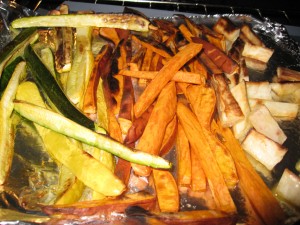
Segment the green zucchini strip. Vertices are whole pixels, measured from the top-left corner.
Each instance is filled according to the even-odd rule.
[[[37,27],[84,27],[88,26],[95,27],[103,27],[116,28],[146,32],[148,29],[149,22],[148,20],[137,15],[131,14],[63,14],[61,15],[50,15],[29,17],[25,17],[14,20],[10,25],[14,28]]]
[[[24,74],[26,63],[23,61],[17,65],[9,82],[4,92],[0,102],[0,185],[4,184],[9,173],[11,167],[14,149],[13,124],[11,116],[14,107],[13,102],[22,74]]]
[[[22,116],[40,125],[85,143],[111,153],[114,155],[134,163],[152,167],[157,168],[167,169],[171,168],[171,163],[161,157],[152,155],[141,151],[133,151],[129,148],[114,140],[106,136],[97,133],[76,123],[69,119],[64,117],[59,114],[41,107],[26,102],[14,101],[14,109]]]

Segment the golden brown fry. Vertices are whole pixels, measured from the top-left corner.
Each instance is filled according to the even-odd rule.
[[[200,159],[201,160],[203,169],[208,181],[208,184],[212,192],[214,199],[219,210],[229,213],[236,214],[236,208],[229,191],[224,180],[224,178],[219,168],[216,160],[212,152],[209,144],[205,136],[202,128],[195,115],[182,103],[177,103],[177,115],[179,120],[182,125],[192,147]]]
[[[201,84],[201,85],[205,84],[205,77],[198,73],[194,73],[188,72],[187,72],[180,71],[176,72],[172,79],[173,81],[178,82],[188,83],[197,84]],[[157,71],[138,71],[126,70],[122,70],[118,73],[121,75],[133,77],[137,78],[148,79],[154,79],[155,77],[158,73]]]
[[[207,183],[206,176],[203,169],[201,160],[198,156],[196,150],[191,146],[190,145],[191,163],[191,173],[192,171],[191,187],[192,191],[200,192],[204,192],[205,191],[207,187]]]
[[[99,33],[101,36],[106,38],[110,40],[114,43],[115,46],[117,46],[120,41],[120,39],[117,32],[115,28],[112,28],[103,27],[99,28]]]
[[[178,53],[168,61],[158,73],[155,78],[151,81],[139,98],[136,103],[134,107],[135,116],[138,117],[151,105],[164,87],[172,78],[179,69],[187,62],[192,58],[198,54],[202,48],[202,45],[191,43],[190,42],[183,50]]]
[[[159,96],[152,112],[143,134],[140,139],[136,148],[139,150],[147,152],[156,155],[158,155],[161,147],[165,132],[166,128],[170,121],[174,118],[176,110],[176,103],[177,101],[175,83],[171,82],[164,87]],[[149,176],[151,172],[151,168],[149,167],[139,165],[135,164],[131,164],[135,173],[140,176]]]
[[[141,70],[144,71],[149,71],[152,59],[153,52],[152,49],[148,48],[146,51],[146,52],[143,59],[142,68]]]
[[[191,155],[189,142],[183,129],[182,125],[179,122],[178,125],[177,135],[176,142],[176,150],[177,168],[178,166],[177,173],[177,183],[179,188],[182,187],[189,187],[191,183],[192,176],[191,161]]]
[[[214,120],[212,123],[212,129],[217,133],[215,134],[221,135],[225,145],[230,152],[235,162],[240,181],[240,186],[243,190],[246,195],[253,206],[255,211],[260,217],[265,224],[270,225],[278,225],[283,223],[285,216],[283,211],[277,200],[273,195],[271,191],[264,182],[255,170],[247,158],[244,151],[241,147],[240,143],[235,138],[232,132],[229,128],[223,128],[218,120],[218,124]]]
[[[200,62],[205,65],[207,69],[210,74],[221,74],[222,72],[222,70],[209,58],[205,52],[201,52],[200,56],[199,57]]]
[[[178,212],[179,208],[179,194],[176,182],[173,176],[169,171],[163,170],[153,169],[153,175],[156,192],[157,197],[159,206],[161,212]]]
[[[192,37],[194,37],[194,36],[190,31],[186,25],[182,24],[179,26],[179,29],[185,38],[188,42],[192,42]]]

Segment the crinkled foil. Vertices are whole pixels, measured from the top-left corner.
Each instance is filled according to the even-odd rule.
[[[49,218],[40,212],[37,205],[42,202],[51,204],[51,200],[54,194],[53,190],[58,179],[58,166],[44,150],[41,142],[29,122],[25,121],[18,126],[15,142],[15,152],[13,164],[10,177],[6,186],[0,188],[0,224],[8,222],[11,224],[29,224],[33,223],[38,224],[47,222]],[[300,47],[298,43],[291,39],[285,27],[281,24],[275,23],[266,18],[263,22],[249,15],[225,14],[217,14],[215,15],[198,15],[190,18],[197,23],[201,23],[210,27],[217,21],[220,16],[225,16],[230,18],[232,22],[238,25],[245,23],[249,24],[256,33],[263,39],[266,46],[275,50],[273,55],[268,63],[267,68],[264,72],[259,74],[259,80],[267,80],[271,81],[276,72],[277,66],[282,66],[298,70],[300,70]],[[279,178],[284,168],[289,168],[294,165],[294,161],[300,158],[300,139],[299,130],[300,124],[299,119],[292,122],[282,122],[281,125],[288,137],[285,145],[289,150],[282,162],[271,172],[272,180],[265,180],[271,188]],[[37,15],[37,13],[30,10],[17,4],[5,1],[0,1],[0,49],[4,47],[12,38],[14,34],[13,30],[9,26],[10,22],[18,17]],[[179,17],[175,15],[172,17],[165,17],[160,19],[170,20],[178,24],[183,20]],[[82,218],[82,221],[77,221],[77,223],[84,223],[95,222],[97,218]],[[24,211],[24,206],[29,209],[29,213]],[[185,204],[192,204],[190,201]]]

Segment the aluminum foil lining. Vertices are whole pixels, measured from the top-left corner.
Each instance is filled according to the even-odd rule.
[[[19,198],[26,198],[26,194],[30,195],[30,185],[37,187],[34,183],[35,177],[29,174],[33,174],[39,177],[42,173],[44,183],[40,191],[46,196],[52,197],[51,186],[55,184],[55,180],[50,178],[57,176],[57,166],[51,160],[45,151],[41,151],[35,152],[41,147],[38,139],[32,139],[35,135],[31,135],[31,128],[25,122],[21,126],[27,127],[17,134],[16,141],[15,155],[12,175],[9,180],[8,186],[5,192],[10,198],[15,195],[17,200]],[[250,15],[240,14],[217,14],[213,15],[197,15],[190,17],[194,22],[204,24],[210,27],[215,24],[220,16],[227,16],[234,24],[239,25],[245,23],[249,24],[256,33],[263,39],[266,46],[275,50],[273,55],[268,63],[267,68],[259,77],[260,80],[272,80],[278,66],[283,66],[300,71],[300,47],[298,43],[291,39],[285,27],[281,24],[273,22],[267,18],[263,21],[257,19]],[[299,119],[292,122],[285,122],[281,124],[289,139],[285,144],[289,150],[287,155],[279,165],[272,172],[273,177],[271,181],[267,181],[270,187],[278,180],[282,173],[284,168],[291,167],[293,160],[300,158],[300,136],[299,131],[300,123]],[[10,22],[19,17],[38,15],[31,10],[9,1],[0,1],[0,50],[12,39],[14,32],[9,26]],[[8,209],[2,209],[0,206],[0,222],[9,220],[11,224],[18,224],[37,223],[41,223],[46,222],[49,218],[41,214],[37,211],[28,214],[17,213],[18,208]],[[179,16],[175,15],[171,17],[158,18],[163,19],[170,20],[177,24],[182,22]],[[25,138],[31,140],[24,146],[32,151],[27,155],[23,153],[24,145],[23,140]],[[43,165],[43,170],[39,167]],[[28,204],[34,204],[34,201]],[[13,193],[11,196],[9,192]]]

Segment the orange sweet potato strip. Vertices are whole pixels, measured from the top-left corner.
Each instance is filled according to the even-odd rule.
[[[179,27],[179,29],[185,38],[188,42],[192,42],[192,37],[194,37],[194,35],[193,35],[185,24],[181,24]]]
[[[179,194],[176,182],[173,176],[169,171],[165,170],[163,170],[153,169],[153,175],[155,188],[158,201],[158,204],[161,212],[178,212],[179,208]]]
[[[177,100],[175,83],[171,81],[164,87],[159,96],[156,102],[153,110],[151,114],[143,134],[140,139],[136,147],[138,149],[158,156],[163,141],[164,135],[166,128],[170,121],[174,118],[176,111],[176,106]],[[132,167],[135,173],[140,176],[149,176],[152,171],[150,167],[140,165],[132,163]]]
[[[238,141],[234,136],[230,128],[226,128],[221,126],[220,122],[212,121],[212,129],[217,134],[221,136],[224,143],[227,147],[231,154],[235,162],[240,181],[239,182],[241,188],[248,198],[252,205],[255,211],[260,217],[265,224],[270,225],[276,225],[283,224],[284,219],[285,215],[279,203],[272,193],[270,189],[266,185],[262,179],[255,170],[247,158],[243,149]]]
[[[203,169],[201,159],[198,157],[197,150],[193,149],[192,145],[191,147],[190,145],[191,151],[190,149],[191,157],[191,163],[192,169],[191,167],[192,176],[191,185],[191,189],[194,191],[205,191],[207,186],[207,183],[206,176]]]
[[[225,212],[235,214],[236,212],[236,208],[229,191],[224,180],[224,178],[219,168],[216,160],[213,154],[209,144],[205,136],[202,128],[196,117],[190,109],[182,103],[179,102],[177,105],[177,115],[180,121],[189,140],[190,144],[201,161],[203,169],[207,179],[209,187],[211,191],[218,209]]]
[[[163,156],[169,153],[174,146],[176,138],[177,130],[177,126],[178,126],[177,122],[177,118],[175,115],[174,117],[168,125],[167,125],[163,140],[160,151],[159,155],[162,156]]]
[[[176,142],[176,149],[177,169],[177,183],[179,188],[182,187],[189,187],[191,183],[192,174],[191,163],[191,155],[189,142],[183,129],[182,125],[179,122],[178,125],[177,135]]]
[[[134,107],[134,112],[136,117],[139,117],[154,101],[165,86],[172,78],[177,71],[187,62],[192,58],[198,54],[202,48],[202,44],[189,43],[183,50],[179,52],[167,62],[152,81],[148,85],[137,101]]]
[[[179,72],[176,72],[172,79],[173,81],[178,82],[188,83],[197,84],[204,84],[205,82],[205,77],[198,73],[187,72],[181,71],[177,71]],[[133,77],[137,78],[148,79],[154,79],[154,77],[159,73],[156,71],[138,71],[126,70],[122,70],[118,73],[121,75]]]
[[[103,27],[99,28],[99,33],[101,36],[106,38],[110,40],[116,45],[118,45],[118,44],[120,40],[120,39],[117,32],[115,28],[110,28]]]

